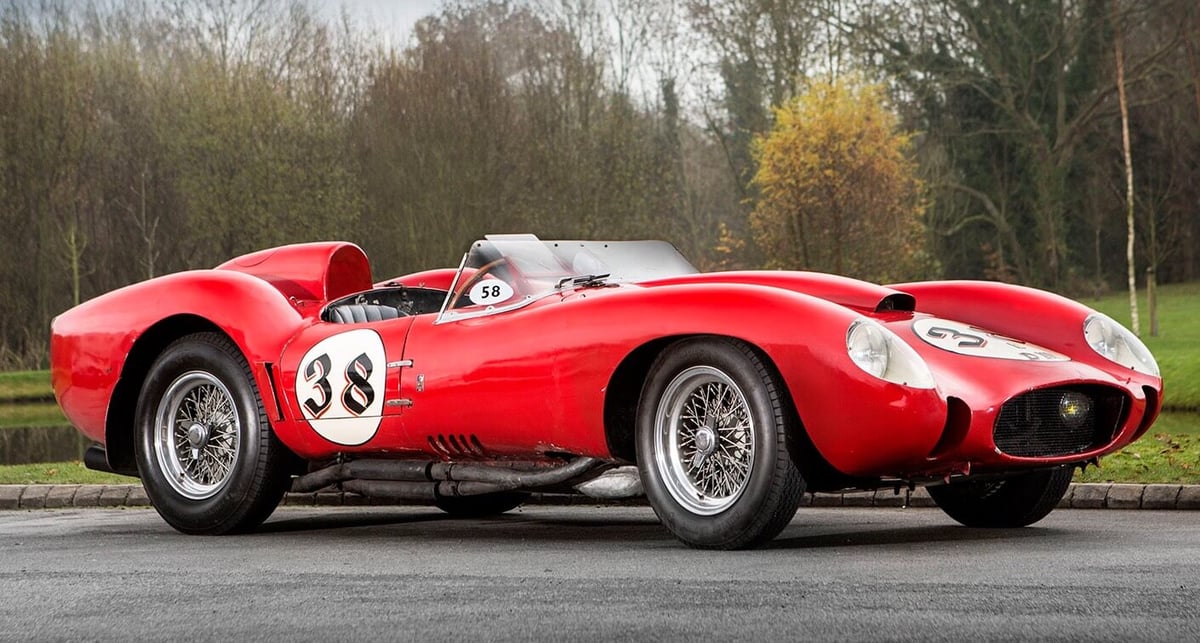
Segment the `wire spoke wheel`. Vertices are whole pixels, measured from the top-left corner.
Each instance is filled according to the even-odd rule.
[[[710,366],[694,366],[679,373],[668,385],[659,404],[654,433],[654,454],[668,491],[680,505],[696,515],[712,515],[724,511],[737,501],[750,478],[754,456],[754,422],[744,394],[726,373]]]
[[[154,428],[154,453],[166,480],[177,493],[191,500],[203,500],[214,496],[229,480],[239,457],[241,426],[231,393],[223,383],[211,374],[203,371],[191,371],[183,374],[173,381],[157,406]]]
[[[136,411],[137,435],[134,446],[138,472],[152,505],[169,524],[183,533],[212,535],[250,531],[263,522],[278,505],[290,483],[292,469],[299,463],[272,431],[248,362],[236,344],[220,333],[205,332],[184,336],[172,342],[156,357],[143,383]]]
[[[649,502],[664,526],[689,547],[708,549],[737,549],[758,546],[774,537],[790,522],[802,500],[805,483],[787,445],[792,432],[799,430],[798,419],[789,402],[784,382],[768,361],[752,346],[731,338],[700,336],[679,341],[666,348],[651,365],[638,408],[636,442],[639,471]]]

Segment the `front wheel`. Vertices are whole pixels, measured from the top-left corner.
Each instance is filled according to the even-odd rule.
[[[1061,467],[1021,474],[999,480],[962,482],[928,487],[928,492],[936,504],[950,517],[967,527],[1007,528],[1023,527],[1037,522],[1050,513],[1066,494],[1073,476],[1073,467]]]
[[[271,430],[245,358],[231,340],[217,333],[198,333],[175,341],[156,359],[143,386],[136,413],[138,435],[134,445],[138,471],[153,506],[168,523],[181,532],[193,534],[219,534],[249,530],[263,522],[278,505],[290,481],[290,454]]]
[[[670,347],[655,361],[643,390],[637,417],[637,454],[640,473],[649,502],[664,525],[680,540],[691,547],[709,549],[733,549],[755,547],[773,538],[790,522],[801,502],[805,483],[788,449],[789,436],[796,423],[779,376],[753,349],[739,341],[713,337],[684,340]]]

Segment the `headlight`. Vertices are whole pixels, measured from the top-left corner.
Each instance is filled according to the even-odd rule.
[[[1115,363],[1149,375],[1160,376],[1160,370],[1155,359],[1143,342],[1127,329],[1104,314],[1094,312],[1084,322],[1084,335],[1087,342],[1098,354]]]
[[[853,322],[848,329],[846,342],[848,355],[855,364],[866,372],[878,378],[891,382],[915,388],[934,388],[934,380],[928,367],[914,349],[885,327],[869,319],[862,318]]]

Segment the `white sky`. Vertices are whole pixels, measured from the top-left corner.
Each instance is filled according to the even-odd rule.
[[[339,20],[343,8],[347,11],[353,23],[384,46],[401,50],[412,44],[410,40],[412,28],[419,19],[439,12],[449,0],[309,0],[330,23]],[[675,15],[680,31],[677,38],[662,44],[658,50],[660,62],[674,57],[671,73],[676,76],[676,87],[686,111],[692,111],[705,102],[705,88],[717,80],[704,75],[704,52],[693,50],[689,52],[671,52],[675,48],[693,45],[683,34],[683,15]],[[657,75],[649,65],[650,60],[631,60],[633,65],[629,77],[630,89],[636,98],[652,102],[658,99]],[[610,59],[610,72],[616,72],[622,62]],[[654,46],[651,42],[648,47],[653,50]]]
[[[402,46],[407,42],[413,25],[421,18],[438,12],[443,4],[443,0],[314,0],[314,4],[332,21],[339,17],[343,8],[347,10],[353,21],[371,30],[376,30],[384,44]]]

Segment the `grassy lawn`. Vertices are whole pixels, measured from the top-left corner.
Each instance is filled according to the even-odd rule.
[[[60,426],[68,423],[57,405],[52,402],[43,402],[27,404],[21,404],[0,402],[0,429],[9,427]]]
[[[1150,336],[1150,323],[1145,289],[1139,289],[1139,315],[1143,340],[1154,354],[1162,370],[1164,381],[1164,403],[1168,408],[1200,410],[1200,320],[1200,282],[1163,286],[1158,289],[1159,336]],[[1085,298],[1081,302],[1098,310],[1127,326],[1131,323],[1128,292],[1110,294],[1099,299]]]
[[[139,483],[136,478],[99,472],[88,469],[79,461],[18,465],[0,465],[0,484],[126,484]]]
[[[25,399],[47,398],[52,399],[53,394],[50,383],[50,373],[47,369],[42,371],[30,371],[0,372],[0,402]]]
[[[1184,413],[1168,413],[1161,416],[1148,435],[1121,450],[1102,459],[1100,468],[1091,467],[1075,476],[1075,482],[1118,482],[1200,484],[1200,414]]]

